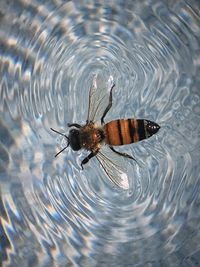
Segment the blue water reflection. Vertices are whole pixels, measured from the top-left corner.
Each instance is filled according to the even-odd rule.
[[[199,226],[200,214],[199,208],[200,174],[200,93],[199,89],[200,65],[200,21],[198,1],[108,1],[104,3],[100,1],[21,1],[0,1],[0,187],[0,261],[3,266],[86,266],[200,266]],[[110,76],[116,84],[112,108],[106,117],[107,122],[118,118],[144,118],[157,122],[162,127],[156,136],[139,143],[121,147],[120,151],[134,155],[138,163],[125,161],[130,185],[129,190],[122,190],[110,182],[96,159],[92,159],[82,171],[79,165],[88,152],[68,149],[55,159],[54,156],[67,142],[62,136],[57,136],[49,129],[52,127],[68,134],[67,123],[74,122],[84,124],[87,116],[88,98],[89,89],[95,75],[99,77],[98,85],[101,90],[108,90]]]

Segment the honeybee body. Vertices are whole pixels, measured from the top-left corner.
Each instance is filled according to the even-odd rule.
[[[105,143],[112,146],[117,146],[131,144],[147,138],[151,136],[158,131],[159,127],[156,123],[148,120],[138,119],[120,119],[111,121],[100,127],[96,127],[94,123],[90,123],[85,125],[80,128],[80,146],[86,149],[94,152],[100,149],[102,143],[106,142]]]
[[[98,95],[96,83],[96,75],[89,92],[89,101],[87,121],[85,125],[80,125],[76,123],[68,123],[68,127],[74,127],[69,132],[68,136],[52,128],[51,130],[63,136],[67,139],[67,145],[55,155],[55,157],[65,150],[69,145],[73,151],[77,151],[83,148],[91,152],[82,160],[81,165],[82,168],[91,158],[95,156],[110,179],[110,180],[123,189],[128,189],[129,187],[128,177],[123,171],[125,165],[120,164],[120,161],[116,161],[104,153],[101,148],[103,144],[107,144],[108,149],[115,153],[116,155],[125,157],[130,159],[135,160],[132,156],[115,150],[113,146],[127,145],[148,138],[158,132],[160,127],[157,123],[144,119],[119,119],[111,121],[107,123],[103,122],[105,117],[112,105],[112,91],[115,85],[113,84],[110,90],[108,104],[103,111],[105,97],[100,94],[100,98],[98,99]],[[97,115],[100,110],[101,114],[101,124],[97,126],[96,121]]]

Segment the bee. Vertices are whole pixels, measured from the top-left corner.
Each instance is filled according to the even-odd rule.
[[[96,75],[89,90],[89,101],[87,118],[85,126],[75,123],[68,123],[68,127],[72,128],[69,132],[68,136],[52,128],[49,129],[63,136],[67,139],[67,145],[54,156],[56,157],[69,146],[70,146],[72,150],[77,151],[81,149],[84,149],[91,152],[82,160],[81,165],[82,169],[85,164],[89,162],[89,160],[95,156],[112,182],[123,189],[129,189],[129,184],[128,177],[124,169],[125,169],[124,164],[120,163],[119,157],[128,158],[132,160],[136,159],[129,154],[118,151],[113,147],[117,146],[128,145],[148,138],[157,133],[160,127],[157,123],[146,119],[135,119],[133,118],[113,120],[109,122],[105,123],[104,119],[112,106],[112,96],[115,85],[114,82],[110,89],[109,96],[105,94],[102,96],[102,89],[99,93],[96,80],[97,76]],[[105,153],[102,149],[103,145],[107,147],[111,152],[117,156],[114,160],[112,155]],[[100,125],[95,121],[98,116],[100,117]],[[106,99],[108,100],[107,106],[105,106]]]

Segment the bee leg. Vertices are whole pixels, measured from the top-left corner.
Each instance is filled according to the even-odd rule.
[[[86,125],[90,124],[94,124],[94,122],[92,121],[86,120]]]
[[[95,152],[91,152],[86,158],[85,157],[81,163],[82,171],[83,169],[83,165],[85,164],[93,157],[99,152],[97,151]]]
[[[104,112],[101,118],[101,124],[104,124],[104,118],[110,109],[112,105],[112,91],[115,86],[115,84],[113,84],[110,91],[109,102],[109,103]]]
[[[68,123],[68,125],[67,123],[68,127],[73,127],[73,126],[77,128],[81,128],[82,126],[76,123]]]
[[[117,151],[111,146],[109,146],[111,150],[121,156],[124,156],[125,157],[133,160],[136,161],[133,157],[126,153],[124,153]]]

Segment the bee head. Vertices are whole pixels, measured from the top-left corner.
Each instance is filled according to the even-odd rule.
[[[72,149],[76,151],[81,149],[80,138],[80,131],[76,129],[71,129],[69,133],[68,140],[69,144]]]

